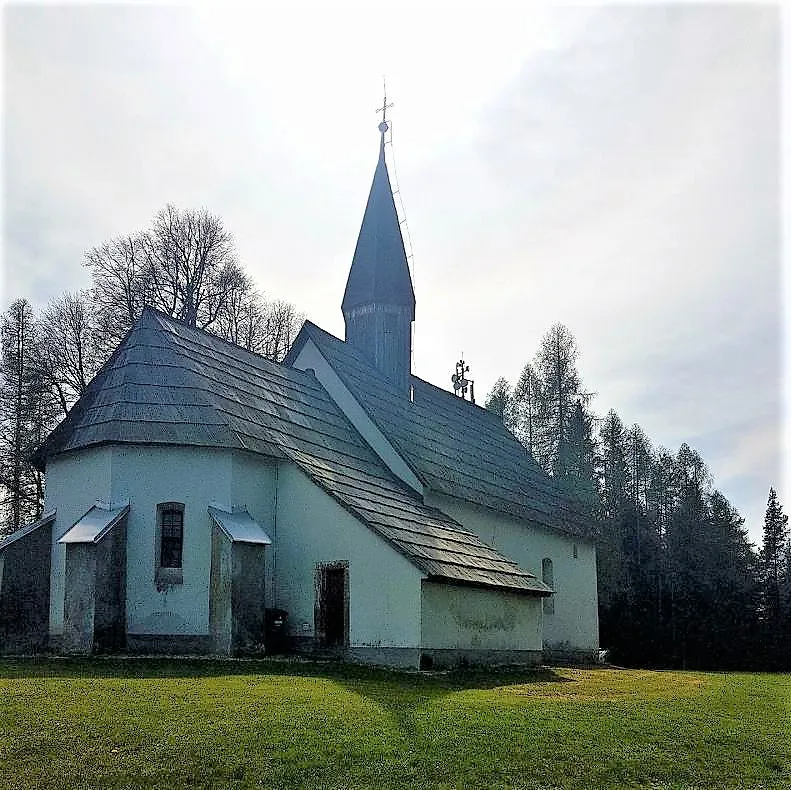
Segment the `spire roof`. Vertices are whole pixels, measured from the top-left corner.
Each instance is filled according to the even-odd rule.
[[[341,307],[346,312],[361,305],[378,304],[405,306],[410,308],[413,321],[415,298],[384,154],[385,136],[388,126],[384,120],[380,125],[381,137],[379,155]]]

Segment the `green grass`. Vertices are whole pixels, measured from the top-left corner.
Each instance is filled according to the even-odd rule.
[[[0,788],[341,788],[575,788],[696,788],[791,788],[791,675],[729,674],[563,669],[516,673],[467,672],[431,675],[305,663],[138,660],[0,661]]]

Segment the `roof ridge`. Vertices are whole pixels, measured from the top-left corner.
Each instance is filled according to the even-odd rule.
[[[458,408],[474,408],[486,415],[499,420],[498,416],[476,402],[469,401],[456,395],[448,390],[444,389],[440,386],[419,377],[412,373],[410,378],[420,385],[424,385],[429,388],[437,394],[451,398],[458,403]]]
[[[282,369],[296,372],[299,379],[311,376],[300,369],[291,367],[283,362],[272,360],[260,353],[244,347],[234,342],[221,337],[207,329],[192,325],[183,320],[179,319],[151,306],[146,306],[141,314],[141,318],[147,312],[154,313],[155,317],[177,325],[221,344],[229,346],[234,349],[262,361],[266,364]],[[178,336],[170,327],[163,326],[160,320],[161,328],[170,334]],[[312,323],[306,319],[305,323]]]

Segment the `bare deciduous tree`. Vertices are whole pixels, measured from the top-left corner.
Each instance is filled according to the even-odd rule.
[[[28,461],[31,452],[84,392],[91,379],[127,333],[146,306],[152,306],[188,324],[206,330],[272,360],[282,361],[304,318],[286,301],[265,301],[238,263],[232,236],[225,229],[220,218],[203,209],[182,211],[169,204],[155,215],[151,228],[115,238],[86,252],[86,264],[93,278],[90,290],[53,299],[37,321],[27,300],[16,300],[2,317],[2,356],[0,370],[0,532],[13,530],[39,514],[43,497],[43,477]]]
[[[35,351],[45,380],[49,384],[57,398],[64,415],[85,389],[104,358],[99,349],[99,333],[91,308],[91,294],[86,292],[67,293],[49,303],[39,320]]]
[[[86,266],[91,270],[92,286],[90,292],[97,329],[97,337],[106,356],[118,344],[140,314],[143,308],[150,300],[150,284],[146,273],[143,252],[143,233],[115,238],[86,252]]]
[[[282,360],[302,321],[294,306],[284,301],[266,302],[238,263],[232,236],[226,231],[220,218],[203,209],[182,211],[170,204],[155,215],[151,228],[135,234],[116,238],[92,249],[86,255],[86,265],[91,269],[93,281],[91,296],[94,302],[98,341],[105,357],[119,343],[147,304],[193,326],[208,330],[223,338],[271,359]]]
[[[265,313],[263,341],[263,347],[259,353],[271,360],[282,361],[286,355],[296,335],[304,322],[304,316],[297,312],[293,304],[280,300],[276,300],[265,303]]]
[[[155,216],[151,230],[141,235],[144,277],[148,284],[150,304],[193,326],[209,330],[236,295],[249,291],[249,280],[238,264],[231,234],[226,231],[221,220],[204,209],[181,211],[169,204]]]

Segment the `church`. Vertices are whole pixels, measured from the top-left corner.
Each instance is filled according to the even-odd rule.
[[[378,159],[343,298],[344,341],[307,321],[281,365],[148,307],[68,414],[37,451],[33,462],[46,473],[44,517],[0,541],[0,652],[143,653],[255,655],[273,648],[266,614],[280,611],[280,646],[298,652],[401,667],[443,667],[461,664],[534,664],[553,659],[593,660],[598,648],[596,553],[582,514],[495,415],[410,373],[415,297],[385,159],[386,123],[383,119]]]

